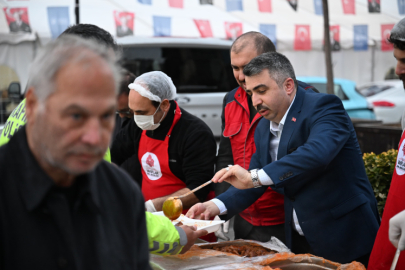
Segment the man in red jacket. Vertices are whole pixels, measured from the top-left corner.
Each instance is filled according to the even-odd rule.
[[[217,171],[231,164],[236,164],[246,169],[248,169],[252,155],[256,150],[254,142],[254,132],[259,121],[262,117],[257,112],[255,108],[252,104],[251,97],[246,94],[245,89],[245,77],[243,73],[243,68],[254,58],[262,53],[273,52],[277,49],[269,38],[258,32],[247,32],[237,38],[234,42],[230,50],[231,64],[234,76],[239,86],[231,91],[225,96],[223,104],[222,121],[222,131],[216,165]],[[283,195],[277,193],[270,188],[252,205],[239,215],[235,216],[234,228],[235,234],[235,239],[249,239],[264,242],[269,241],[272,235],[284,242],[284,206]],[[217,196],[225,191],[230,185],[226,182],[214,185],[216,196]],[[305,88],[312,87],[301,82],[298,83]]]
[[[383,214],[380,228],[378,232],[370,258],[368,269],[373,270],[381,270],[390,269],[396,250],[394,246],[390,242],[388,236],[389,224],[389,220],[394,216],[405,209],[405,201],[404,197],[405,189],[405,133],[403,133],[399,145],[398,154],[389,192]],[[394,56],[397,60],[396,73],[403,82],[405,88],[405,19],[403,19],[396,24],[392,30],[388,41],[394,44]],[[401,255],[399,258],[396,269],[405,269],[405,256]]]

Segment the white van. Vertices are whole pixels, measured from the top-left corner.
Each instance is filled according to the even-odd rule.
[[[146,72],[159,70],[164,72],[171,77],[177,89],[177,95],[176,100],[181,107],[205,121],[212,130],[215,137],[221,136],[221,123],[222,103],[225,94],[235,88],[237,84],[232,72],[229,51],[232,41],[206,38],[208,39],[167,38],[163,37],[149,38],[143,38],[132,37],[119,39],[119,43],[123,48],[123,64],[129,71],[138,76]]]

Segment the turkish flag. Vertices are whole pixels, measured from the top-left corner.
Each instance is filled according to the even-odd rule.
[[[294,46],[294,50],[311,50],[311,45],[310,30],[310,26],[308,25],[296,25],[295,28],[295,35]]]
[[[271,13],[272,12],[271,5],[271,0],[258,0],[259,11],[262,12],[267,12]]]
[[[391,31],[394,26],[394,24],[385,24],[381,25],[381,39],[382,37],[381,44],[381,50],[384,51],[388,51],[393,50],[393,44],[389,43],[387,39],[390,37]]]
[[[236,22],[238,23],[225,22],[225,26],[226,38],[232,40],[233,40],[240,36],[243,32],[243,28],[242,23]]]
[[[175,8],[183,8],[183,0],[169,0],[169,6]]]
[[[344,14],[355,14],[355,0],[342,0],[342,2],[343,10]]]
[[[199,32],[200,32],[200,36],[203,38],[209,37],[213,37],[212,31],[211,29],[210,22],[207,20],[198,20],[194,19],[194,21],[197,27]]]

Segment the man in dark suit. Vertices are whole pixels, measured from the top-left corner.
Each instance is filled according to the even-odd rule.
[[[256,152],[253,156],[248,171],[237,165],[223,169],[216,174],[213,179],[214,183],[226,181],[235,186],[212,201],[196,205],[186,215],[190,217],[208,218],[213,215],[221,214],[224,219],[228,219],[245,209],[264,193],[268,185],[280,193],[284,194],[286,244],[295,253],[309,253],[342,263],[346,263],[356,260],[366,264],[379,226],[379,220],[376,201],[365,171],[361,153],[353,126],[339,98],[333,95],[321,94],[298,86],[292,66],[286,57],[276,52],[263,54],[253,59],[244,69],[247,93],[251,95],[253,104],[263,117],[256,128],[255,135]]]

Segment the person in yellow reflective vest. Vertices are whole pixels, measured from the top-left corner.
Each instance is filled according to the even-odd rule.
[[[203,230],[196,231],[196,228],[190,227],[185,225],[177,227],[172,225],[171,221],[167,217],[155,215],[149,212],[145,212],[149,244],[149,251],[154,254],[161,255],[175,255],[181,253],[185,253],[194,243],[196,239],[202,236],[207,234],[207,231]]]

